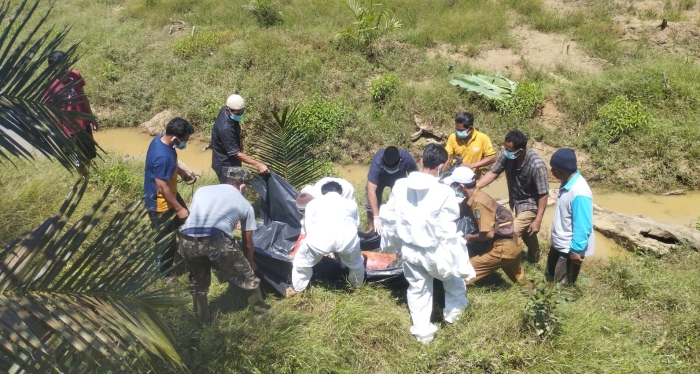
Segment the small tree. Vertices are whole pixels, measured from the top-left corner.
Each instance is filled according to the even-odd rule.
[[[375,43],[377,39],[390,32],[403,27],[401,20],[395,18],[392,12],[385,5],[376,3],[372,0],[347,0],[347,4],[353,14],[355,21],[352,25],[339,33],[336,37],[341,38],[348,42],[352,45],[360,48],[363,53],[367,56],[372,56],[375,52]]]

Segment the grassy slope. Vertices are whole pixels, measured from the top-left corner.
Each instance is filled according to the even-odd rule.
[[[700,260],[700,254],[685,247],[665,258],[637,257],[627,261],[589,261],[584,268],[579,290],[573,292],[575,300],[561,305],[556,312],[563,322],[563,332],[542,342],[524,331],[522,310],[528,299],[500,273],[468,289],[470,303],[465,317],[454,326],[442,324],[434,342],[427,346],[417,343],[408,332],[410,320],[403,291],[391,291],[379,286],[367,286],[349,294],[344,285],[314,283],[301,297],[283,300],[267,296],[276,313],[263,319],[256,318],[245,309],[245,302],[237,291],[215,281],[210,294],[211,305],[216,314],[214,324],[200,328],[190,306],[163,311],[163,315],[177,337],[177,348],[191,371],[199,373],[352,373],[356,372],[401,373],[523,372],[699,372],[700,352],[700,297],[696,291],[700,286],[695,264]],[[2,199],[0,240],[6,242],[21,232],[35,227],[57,208],[74,179],[58,166],[45,160],[34,166],[19,162],[16,169],[10,165],[0,166]],[[120,201],[134,199],[140,188],[139,163],[108,155],[94,174],[95,179],[77,213],[85,212],[100,194],[106,182],[115,182],[119,188],[113,196]],[[541,285],[544,279],[539,269],[526,264],[527,275]],[[187,276],[178,278],[186,295]],[[201,184],[214,183],[209,175]],[[439,322],[439,309],[434,315]]]
[[[335,35],[353,22],[342,0],[280,0],[283,24],[269,28],[261,28],[250,13],[240,8],[244,1],[184,0],[67,0],[56,3],[52,20],[59,25],[75,24],[70,38],[84,41],[86,55],[77,66],[88,79],[88,92],[107,126],[134,126],[168,107],[205,131],[226,96],[232,92],[241,92],[250,102],[246,124],[249,140],[256,135],[256,123],[269,118],[268,109],[301,102],[317,95],[346,103],[354,108],[351,120],[329,149],[335,161],[365,163],[376,149],[393,143],[420,153],[421,144],[412,144],[408,136],[415,130],[414,113],[431,125],[450,132],[453,114],[463,109],[476,113],[477,126],[491,136],[497,145],[508,130],[517,126],[533,138],[558,146],[571,146],[588,150],[594,163],[588,175],[592,183],[636,190],[668,188],[678,184],[693,187],[700,185],[697,169],[700,154],[692,144],[698,137],[700,69],[695,61],[698,48],[685,40],[674,41],[690,55],[664,53],[650,47],[646,33],[636,41],[624,37],[612,18],[620,13],[649,20],[663,15],[636,12],[616,1],[576,1],[579,7],[569,12],[553,12],[540,0],[461,1],[439,0],[429,2],[395,0],[388,3],[406,26],[379,43],[375,56],[370,59],[338,42]],[[487,102],[461,93],[447,83],[450,65],[454,72],[474,72],[465,59],[487,48],[519,47],[509,33],[509,23],[526,24],[538,30],[568,35],[594,56],[605,60],[605,74],[590,76],[559,68],[554,72],[571,83],[563,83],[537,67],[525,67],[526,80],[538,82],[549,98],[568,114],[571,120],[551,132],[534,121],[505,118],[495,112]],[[599,144],[589,130],[598,108],[618,95],[625,95],[650,107],[654,120],[649,132],[626,135],[615,145]],[[395,73],[401,81],[393,95],[381,106],[370,101],[369,81],[383,73]],[[212,42],[200,52],[176,56],[172,45],[187,42],[192,25],[196,25],[198,35],[224,35],[220,43]],[[188,28],[168,34],[170,21],[185,20]],[[694,1],[673,1],[664,9],[678,9],[680,3],[694,6]],[[663,89],[663,73],[668,75],[673,90]],[[682,19],[682,13],[663,14],[674,21]],[[435,54],[436,50],[447,50],[451,55]]]

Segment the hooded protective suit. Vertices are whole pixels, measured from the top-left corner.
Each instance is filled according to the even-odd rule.
[[[341,178],[325,177],[316,182],[313,186],[309,185],[305,186],[301,191],[311,194],[315,198],[322,196],[321,188],[325,184],[329,182],[337,182],[342,188],[342,192],[341,196],[355,203],[354,189],[353,185],[344,179]]]
[[[431,323],[433,282],[433,278],[442,279],[445,291],[444,319],[451,324],[456,321],[468,304],[465,281],[475,277],[475,272],[469,261],[465,240],[457,230],[455,221],[459,218],[459,206],[453,190],[448,186],[438,183],[438,178],[419,172],[412,172],[407,178],[398,180],[393,188],[388,202],[381,207],[379,216],[382,221],[382,248],[384,252],[400,252],[403,260],[404,274],[409,283],[407,298],[413,324],[410,331],[420,341],[426,343],[432,340],[437,327]]]
[[[304,227],[306,238],[302,240],[300,247],[293,260],[292,283],[295,291],[300,292],[307,287],[313,273],[312,267],[320,261],[322,257],[331,253],[336,253],[342,262],[350,271],[349,280],[352,285],[356,286],[364,281],[364,261],[361,255],[360,242],[358,235],[359,219],[357,204],[334,192],[329,192],[315,198],[307,204],[305,212]]]

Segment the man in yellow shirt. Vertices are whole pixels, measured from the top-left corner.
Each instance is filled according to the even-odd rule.
[[[495,154],[490,138],[487,135],[476,130],[473,126],[474,117],[471,113],[461,112],[456,115],[455,120],[455,132],[448,137],[446,148],[449,158],[447,165],[451,165],[455,156],[459,156],[463,159],[461,166],[465,166],[473,170],[477,181],[488,166],[496,161]]]

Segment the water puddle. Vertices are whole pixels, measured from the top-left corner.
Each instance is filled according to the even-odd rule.
[[[626,214],[647,216],[657,221],[677,224],[687,226],[693,223],[700,214],[700,193],[692,192],[684,195],[670,196],[664,196],[649,194],[640,194],[612,192],[594,189],[594,203],[607,209]],[[596,249],[592,258],[627,257],[631,255],[610,239],[595,231]],[[369,165],[335,165],[342,176],[353,184],[365,184]],[[483,190],[492,197],[498,200],[509,198],[505,177],[503,175]],[[550,206],[545,212],[541,229],[543,233],[549,234],[554,213],[554,209]],[[555,183],[550,183],[550,187],[556,187]]]
[[[647,216],[657,221],[677,224],[687,226],[693,223],[700,213],[700,192],[692,192],[685,195],[667,196],[613,192],[594,189],[594,203],[610,210],[626,214]],[[103,129],[95,134],[95,139],[104,149],[113,151],[139,159],[144,159],[152,137],[134,128]],[[202,150],[207,143],[191,142],[185,150],[178,150],[178,157],[183,162],[194,172],[198,174],[211,171],[211,150]],[[355,185],[365,185],[369,165],[344,165],[336,164],[335,166],[343,178]],[[594,258],[603,258],[613,256],[629,256],[628,252],[622,249],[611,240],[596,232],[596,248]],[[505,177],[501,177],[484,189],[489,195],[497,199],[507,199],[508,195]],[[548,234],[553,216],[554,209],[550,206],[545,213],[542,231]]]
[[[132,128],[112,128],[110,129],[102,129],[94,134],[95,140],[103,149],[120,153],[120,154],[138,159],[145,159],[149,145],[153,138],[147,134],[142,132],[138,129]],[[211,172],[211,150],[202,151],[207,143],[197,142],[188,142],[186,150],[177,150],[179,160],[186,164],[187,167],[196,174],[201,174],[204,172]]]

